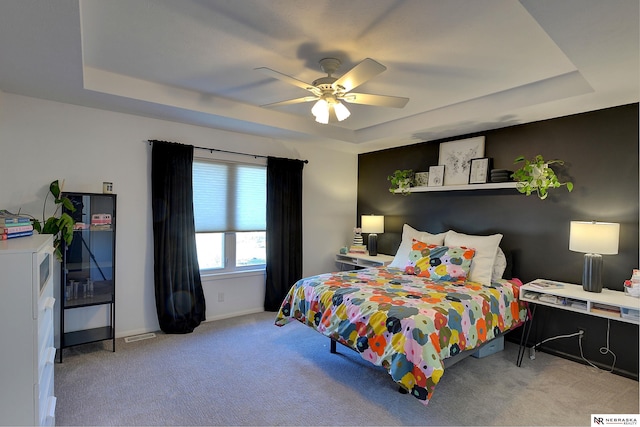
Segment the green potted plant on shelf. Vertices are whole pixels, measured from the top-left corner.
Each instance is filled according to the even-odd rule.
[[[54,252],[58,260],[62,260],[61,243],[63,239],[68,247],[73,239],[73,231],[75,222],[73,218],[65,212],[60,213],[62,207],[73,213],[76,210],[71,201],[66,197],[61,197],[62,190],[58,180],[54,180],[49,186],[49,191],[45,197],[43,207],[42,222],[32,216],[33,228],[41,234],[50,234],[55,235],[54,242]],[[56,208],[53,215],[45,219],[47,202],[50,194],[54,197],[54,201]]]
[[[512,176],[517,183],[516,188],[519,192],[528,196],[535,192],[538,197],[543,200],[547,198],[549,189],[565,186],[570,193],[573,189],[573,183],[569,181],[567,182],[560,182],[555,173],[550,167],[551,164],[563,165],[564,161],[556,159],[554,160],[545,160],[541,155],[537,155],[531,160],[525,159],[525,156],[520,156],[515,159],[514,164],[524,163],[522,167],[514,172]]]
[[[393,174],[388,176],[387,180],[391,182],[391,186],[389,189],[390,192],[395,194],[398,189],[402,195],[407,195],[410,193],[409,189],[413,183],[414,175],[414,171],[411,169],[406,169],[404,170],[396,170]]]

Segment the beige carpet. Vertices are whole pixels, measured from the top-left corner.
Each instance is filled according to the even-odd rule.
[[[517,346],[506,341],[504,351],[482,359],[468,358],[447,369],[429,405],[425,406],[409,395],[400,394],[387,372],[364,361],[354,352],[338,347],[341,354],[330,355],[328,339],[296,322],[280,328],[273,325],[274,313],[262,313],[202,324],[193,334],[181,335],[158,334],[157,338],[128,344],[118,340],[115,354],[106,343],[65,349],[64,363],[56,365],[57,425],[448,425],[590,425],[590,413],[639,413],[638,382],[540,352],[534,361],[525,358],[521,369],[515,365]]]

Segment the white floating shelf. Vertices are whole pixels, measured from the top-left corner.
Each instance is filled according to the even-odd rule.
[[[502,182],[498,183],[470,184],[435,186],[418,186],[409,188],[409,192],[427,192],[444,191],[475,190],[507,189],[516,188],[518,182]],[[395,193],[401,193],[401,190],[395,190]]]

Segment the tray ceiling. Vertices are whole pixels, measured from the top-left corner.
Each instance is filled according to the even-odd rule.
[[[560,1],[514,0],[357,0],[345,1],[247,0],[232,1],[212,0],[58,0],[49,3],[36,0],[5,0],[0,5],[0,91],[280,139],[291,139],[322,143],[332,141],[349,150],[360,152],[446,137],[630,103],[639,101],[639,3],[635,0],[566,0]],[[317,62],[324,57],[337,57],[343,62],[337,76],[367,57],[386,65],[387,70],[359,87],[357,91],[411,98],[403,109],[347,104],[353,115],[343,122],[323,125],[314,122],[309,103],[267,109],[260,105],[306,96],[308,92],[260,74],[255,68],[268,67],[308,83],[325,75]]]

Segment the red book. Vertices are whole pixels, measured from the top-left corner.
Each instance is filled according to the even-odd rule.
[[[33,230],[33,226],[30,224],[28,225],[23,225],[8,227],[0,227],[0,234],[8,234],[19,233]]]

